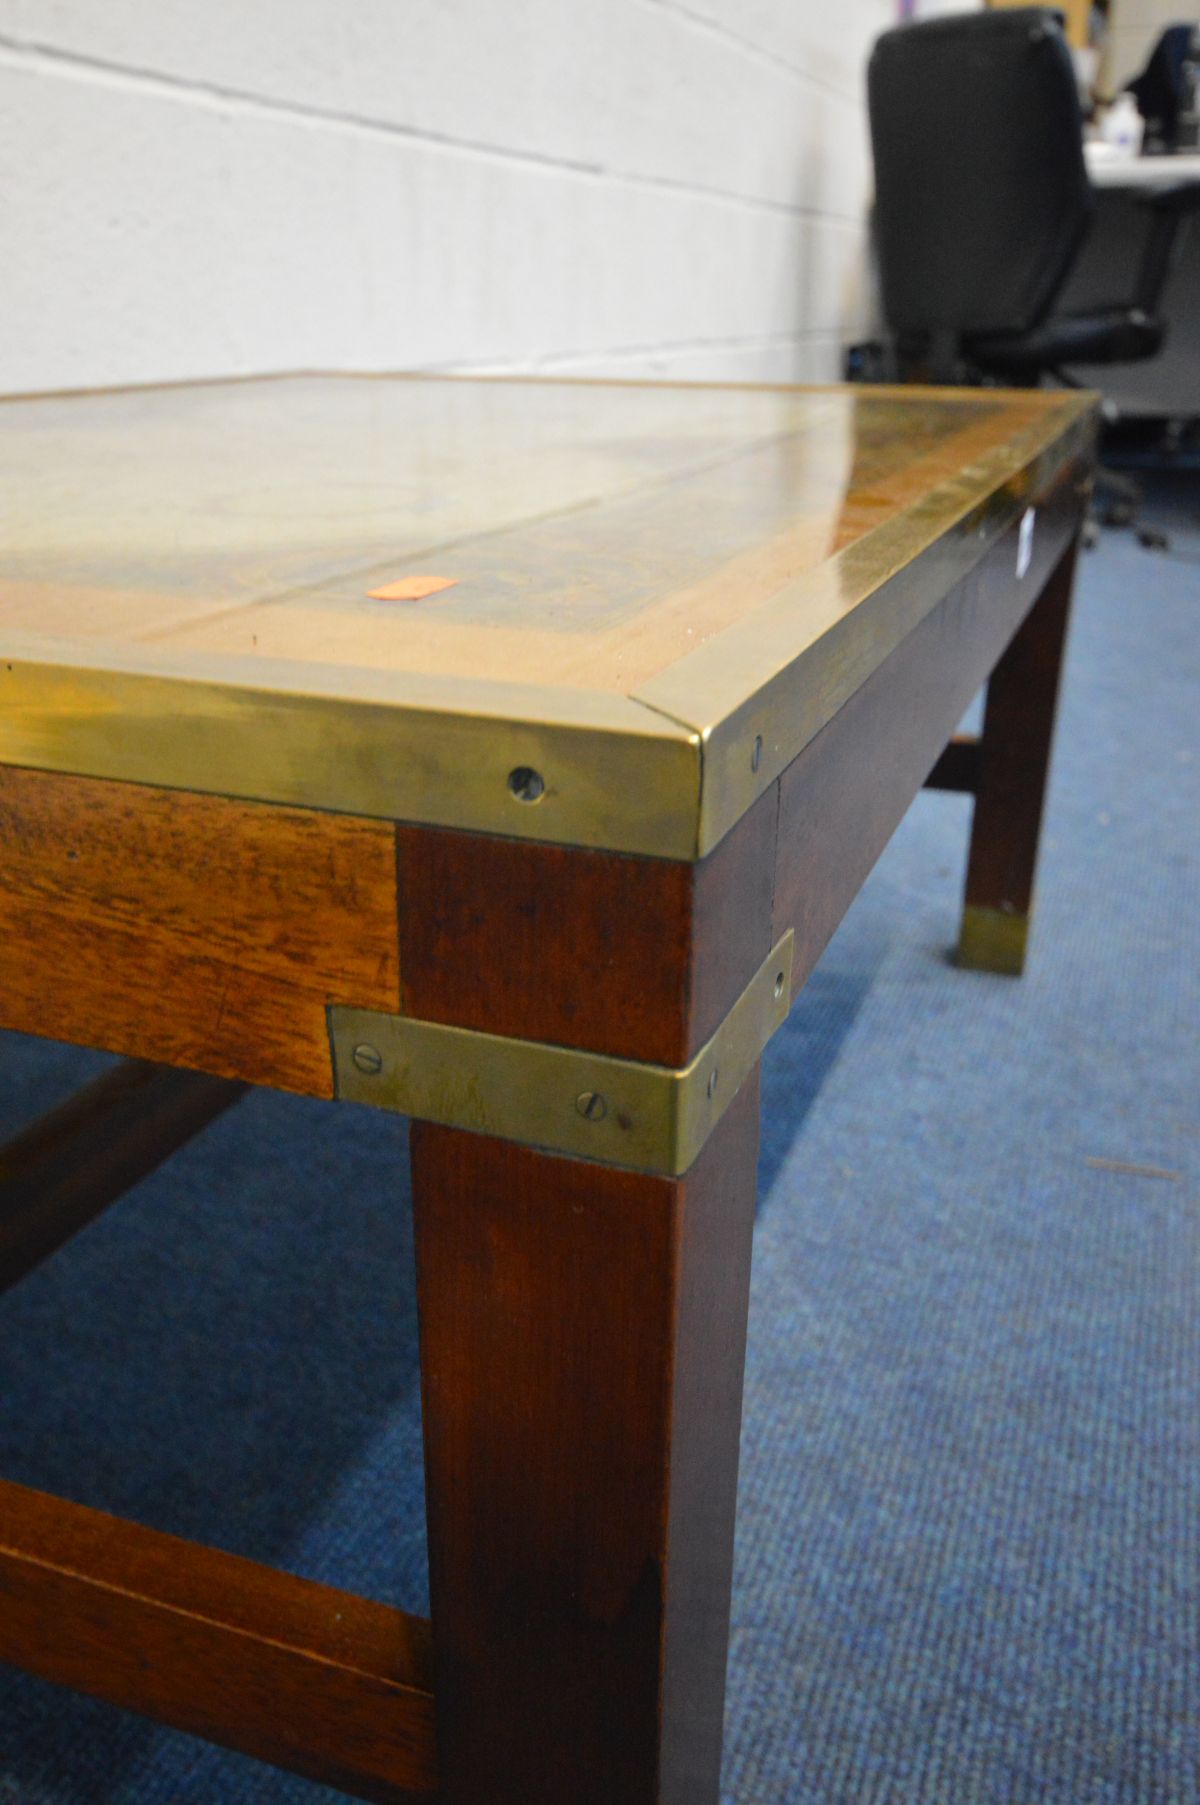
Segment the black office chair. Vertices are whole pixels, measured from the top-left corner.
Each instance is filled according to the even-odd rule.
[[[1019,8],[945,17],[891,29],[875,43],[868,70],[868,96],[876,182],[875,224],[884,311],[902,378],[940,382],[996,381],[1035,386],[1047,373],[1066,383],[1062,367],[1135,361],[1156,355],[1166,330],[1158,308],[1180,222],[1200,201],[1200,184],[1184,182],[1146,195],[1147,236],[1133,295],[1080,313],[1054,314],[1053,307],[1089,226],[1095,204],[1083,157],[1081,116],[1075,74],[1058,14],[1043,8]]]
[[[1185,98],[1184,70],[1194,29],[1191,24],[1178,24],[1163,29],[1141,74],[1126,85],[1134,97],[1144,121],[1147,144],[1167,151],[1177,148],[1180,110]]]

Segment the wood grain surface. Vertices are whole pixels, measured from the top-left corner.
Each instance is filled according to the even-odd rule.
[[[435,1794],[437,1784],[428,1623],[372,1602],[13,1484],[0,1481],[0,1659],[366,1799],[394,1804]]]
[[[146,1061],[124,1061],[107,1071],[0,1148],[0,1292],[8,1289],[239,1098],[246,1088],[236,1081],[160,1066]]]
[[[398,1003],[394,830],[388,823],[0,766],[0,1025],[257,1083],[327,1097],[333,1088],[325,1011],[331,1000],[394,1011]]]
[[[314,376],[7,403],[0,412],[0,485],[14,498],[0,555],[0,644],[7,631],[239,660],[244,669],[276,658],[324,667],[568,686],[627,696],[782,589],[835,563],[848,548],[872,541],[875,582],[910,555],[907,521],[919,516],[934,538],[1005,477],[1005,451],[1065,431],[1092,403],[1063,392],[598,384],[565,381]],[[454,583],[426,601],[382,601],[370,593],[426,573]]]
[[[413,1143],[436,1691],[447,1805],[716,1805],[719,1775],[743,1364],[758,1133],[758,1073],[742,1090],[692,1170],[680,1181],[597,1167],[461,1132],[416,1123]]]
[[[1075,481],[1067,481],[1048,497],[1040,519],[1036,558],[1023,584],[1014,581],[1017,527],[999,543],[980,569],[943,599],[782,774],[779,786],[779,831],[774,904],[775,938],[791,927],[796,931],[792,991],[798,991],[949,739],[967,707],[1051,576],[1078,528],[1082,503]]]
[[[1042,814],[1049,768],[1064,643],[1076,566],[1076,547],[1073,543],[1061,558],[1035,608],[1028,614],[989,679],[983,727],[979,744],[979,768],[965,896],[967,905],[1025,916],[1031,911]]]
[[[768,792],[705,860],[690,864],[402,825],[397,832],[403,1012],[425,1019],[674,1066],[682,1065],[717,1027],[770,949],[772,871],[776,799]]]

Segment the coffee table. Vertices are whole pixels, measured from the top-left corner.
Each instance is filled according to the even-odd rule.
[[[0,1286],[13,1283],[252,1084],[349,1100],[411,1115],[432,1622],[9,1483],[0,1484],[0,1658],[372,1800],[439,1797],[451,1805],[708,1805],[717,1799],[762,1052],[915,793],[926,783],[975,796],[959,960],[1006,974],[1022,969],[1072,573],[1094,450],[1091,397],[1029,391],[716,386],[321,375],[6,401],[0,414],[0,1025],[122,1053],[126,1058],[0,1156]],[[982,733],[955,737],[964,709],[987,682]]]

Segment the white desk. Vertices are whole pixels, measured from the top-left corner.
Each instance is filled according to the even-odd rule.
[[[1200,182],[1200,151],[1183,154],[1130,157],[1114,154],[1104,143],[1086,142],[1084,149],[1089,178],[1097,188],[1136,189],[1151,189],[1171,186],[1184,181]]]

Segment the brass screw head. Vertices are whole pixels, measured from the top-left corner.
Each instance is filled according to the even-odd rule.
[[[588,1121],[595,1122],[603,1121],[607,1113],[607,1102],[602,1094],[592,1091],[584,1091],[577,1096],[576,1103],[577,1112]]]
[[[366,1043],[361,1043],[352,1050],[352,1060],[358,1070],[367,1075],[376,1075],[380,1073],[383,1063],[382,1056],[376,1048]]]
[[[517,800],[527,804],[534,803],[540,800],[545,790],[545,782],[541,773],[530,767],[518,767],[509,773],[508,784],[510,792]]]

